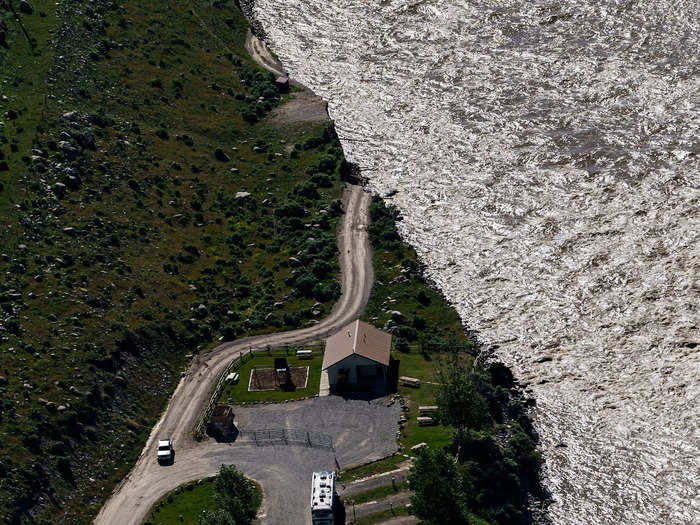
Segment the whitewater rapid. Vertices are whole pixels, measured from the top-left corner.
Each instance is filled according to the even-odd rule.
[[[401,235],[415,246],[430,275],[463,317],[531,389],[537,401],[536,423],[542,439],[548,487],[556,499],[550,511],[556,524],[700,524],[700,372],[698,312],[700,253],[700,4],[692,0],[593,1],[433,0],[255,0],[255,14],[291,75],[327,99],[348,159],[361,165],[375,192],[399,191],[392,200],[402,211]]]

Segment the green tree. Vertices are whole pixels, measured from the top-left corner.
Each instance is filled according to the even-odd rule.
[[[218,521],[206,522],[206,525],[215,525],[227,523],[231,525],[247,525],[254,519],[256,511],[254,504],[255,494],[255,488],[252,482],[245,477],[235,466],[228,466],[222,465],[215,482],[215,499],[217,510],[211,519]],[[231,521],[220,521],[229,517]]]
[[[474,368],[473,361],[467,359],[466,354],[455,352],[438,366],[437,373],[438,381],[441,385],[436,392],[436,397],[438,408],[438,418],[443,424],[461,428],[469,427],[479,429],[485,426],[489,421],[488,405],[478,390],[477,385],[478,376]]]
[[[436,450],[423,448],[410,471],[409,479],[411,487],[414,491],[411,501],[412,512],[426,525],[460,525],[469,524],[463,506],[464,495],[458,473],[459,467],[454,457],[443,450]]]

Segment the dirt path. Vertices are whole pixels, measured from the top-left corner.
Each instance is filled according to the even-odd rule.
[[[265,43],[252,34],[250,30],[249,30],[246,38],[245,47],[250,55],[258,64],[279,76],[287,76],[283,66],[279,60],[270,52]]]
[[[202,408],[208,400],[214,383],[230,361],[249,348],[260,348],[300,343],[325,338],[356,318],[365,306],[370,295],[373,279],[370,248],[366,231],[370,197],[361,187],[353,186],[348,189],[345,196],[346,212],[338,232],[340,259],[342,294],[329,316],[314,326],[293,331],[252,337],[223,344],[192,362],[188,371],[179,384],[165,412],[152,431],[144,450],[132,471],[117,488],[98,514],[94,523],[108,525],[140,523],[152,505],[162,495],[186,481],[213,474],[221,463],[213,460],[220,450],[232,449],[236,445],[220,444],[209,441],[204,444],[196,443],[192,438],[192,430]],[[187,469],[161,468],[154,459],[155,441],[163,434],[171,435],[176,451],[175,464],[187,463]]]

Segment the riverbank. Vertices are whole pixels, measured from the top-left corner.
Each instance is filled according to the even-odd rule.
[[[469,481],[477,494],[468,504],[471,519],[476,516],[503,524],[526,523],[550,524],[547,507],[552,502],[541,472],[542,460],[537,448],[538,436],[532,421],[534,399],[526,395],[507,368],[485,352],[477,340],[477,334],[464,327],[456,310],[434,284],[429,282],[415,250],[402,240],[397,227],[402,218],[397,209],[375,195],[370,210],[371,222],[369,228],[376,279],[369,302],[362,314],[363,319],[393,333],[395,350],[392,355],[399,367],[399,373],[420,378],[424,383],[419,392],[412,388],[400,387],[399,392],[407,402],[408,411],[403,414],[409,420],[401,430],[399,442],[404,454],[416,456],[412,448],[421,443],[437,449],[453,449],[460,444],[453,441],[455,429],[450,427],[419,427],[416,423],[419,405],[433,405],[439,388],[436,382],[441,359],[453,352],[460,352],[477,367],[480,382],[476,394],[483,397],[488,409],[483,418],[490,422],[483,428],[469,430],[483,432],[470,446],[484,446],[488,442],[500,449],[489,457],[474,456],[461,460],[490,473],[482,477],[476,476]],[[246,15],[253,16],[253,1],[247,1]],[[255,21],[253,25],[264,38],[264,29]],[[519,479],[517,484],[506,481],[507,477]]]

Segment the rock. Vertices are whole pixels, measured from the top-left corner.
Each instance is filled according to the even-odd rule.
[[[61,412],[66,411],[68,407],[64,405],[59,405],[57,408],[58,411]]]
[[[82,395],[82,394],[75,386],[71,386],[69,389],[69,392],[75,395]]]
[[[228,154],[225,153],[222,149],[218,148],[215,151],[215,158],[220,161],[225,162],[227,162],[231,160]]]
[[[6,111],[4,115],[5,117],[6,118],[10,120],[14,120],[18,118],[19,115],[18,114],[16,110],[11,109],[7,111]]]
[[[61,116],[65,119],[70,121],[74,121],[76,120],[78,115],[76,111],[70,111],[65,113]]]
[[[240,191],[235,194],[235,197],[236,199],[249,197],[251,194],[250,192]]]
[[[541,363],[548,362],[553,360],[553,357],[549,355],[544,355],[535,360],[536,363]]]
[[[32,14],[33,12],[33,8],[30,3],[25,0],[21,0],[19,3],[19,9],[22,13],[27,14]]]
[[[50,322],[57,322],[57,318],[56,315],[52,314],[48,314],[47,316],[47,320]]]
[[[0,376],[0,386],[6,386],[8,383],[8,379],[4,376]]]
[[[96,145],[94,136],[88,131],[84,131],[77,135],[76,139],[79,144],[84,148],[94,150],[96,149]]]
[[[273,306],[273,307],[277,309],[282,308],[284,307],[285,303],[283,302],[275,302]]]
[[[62,141],[68,141],[72,138],[70,134],[67,132],[66,131],[62,131],[59,135],[59,139]]]
[[[47,410],[48,410],[51,412],[55,412],[57,409],[56,403],[49,401],[48,401],[45,406]]]

